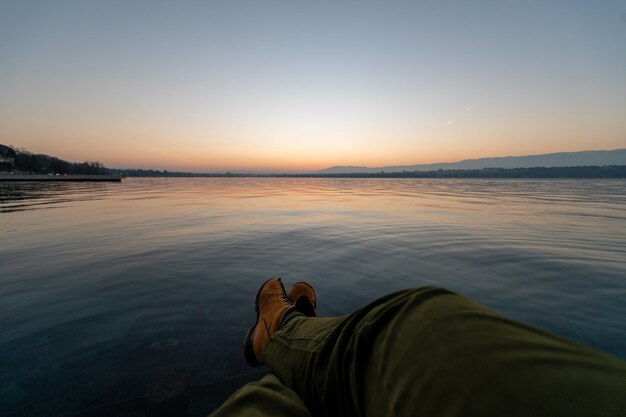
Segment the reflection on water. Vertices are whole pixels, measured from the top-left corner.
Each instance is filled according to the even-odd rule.
[[[4,416],[62,415],[94,405],[143,395],[150,383],[163,374],[182,374],[193,384],[214,384],[224,389],[192,404],[193,415],[205,415],[233,388],[224,381],[243,381],[250,371],[239,356],[244,329],[254,321],[253,298],[259,284],[270,275],[281,275],[287,283],[307,278],[317,287],[320,315],[342,314],[390,291],[413,286],[438,285],[468,295],[510,316],[626,358],[626,329],[624,301],[626,291],[626,180],[613,180],[235,179],[128,179],[121,183],[0,183],[0,414]]]

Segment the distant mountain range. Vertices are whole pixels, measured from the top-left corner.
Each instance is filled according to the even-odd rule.
[[[315,173],[326,174],[369,173],[388,172],[452,170],[470,169],[501,168],[509,169],[514,168],[557,167],[590,166],[626,165],[626,149],[616,149],[618,150],[599,151],[564,152],[514,157],[501,157],[474,159],[470,159],[457,162],[395,166],[373,167],[347,166],[335,166],[318,171]]]

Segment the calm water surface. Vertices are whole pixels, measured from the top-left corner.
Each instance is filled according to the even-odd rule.
[[[224,179],[128,179],[120,183],[0,184],[0,416],[66,415],[96,405],[141,396],[159,376],[177,373],[194,385],[208,384],[203,397],[192,401],[192,415],[205,415],[242,381],[257,378],[264,370],[250,372],[241,359],[240,348],[245,328],[254,321],[253,300],[259,285],[270,275],[281,275],[287,284],[306,279],[317,287],[320,315],[341,315],[394,290],[425,285],[442,286],[469,296],[509,316],[619,356],[626,357],[626,180]],[[139,415],[113,411],[108,415]]]

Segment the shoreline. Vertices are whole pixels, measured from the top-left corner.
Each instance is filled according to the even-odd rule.
[[[122,177],[113,175],[39,175],[35,174],[31,175],[27,174],[0,174],[0,182],[121,182]]]

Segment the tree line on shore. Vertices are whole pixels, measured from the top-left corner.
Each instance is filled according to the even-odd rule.
[[[0,171],[4,171],[16,173],[53,175],[103,175],[108,174],[108,170],[102,163],[94,161],[88,161],[76,163],[66,161],[56,157],[42,154],[34,154],[22,149],[16,149],[12,147],[4,145],[0,145]]]

